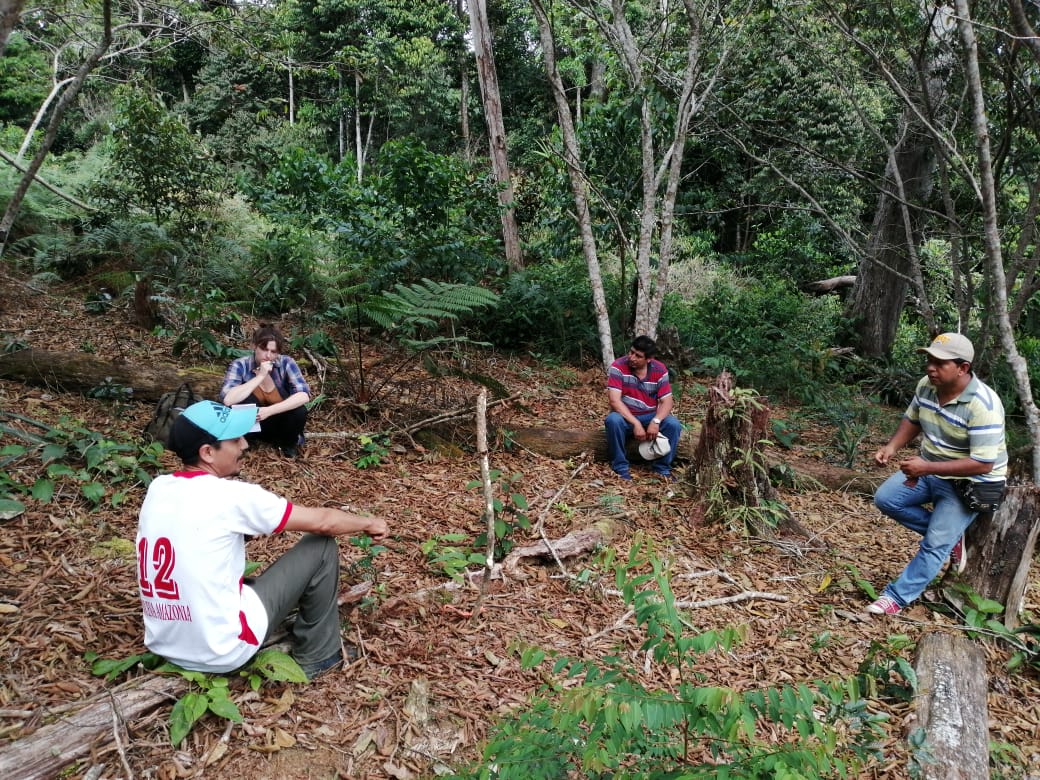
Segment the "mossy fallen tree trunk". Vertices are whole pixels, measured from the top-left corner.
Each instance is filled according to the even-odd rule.
[[[86,393],[93,389],[107,385],[120,386],[132,390],[132,400],[155,402],[164,393],[175,389],[185,382],[190,383],[195,392],[207,398],[216,398],[224,375],[223,368],[204,368],[184,369],[168,365],[136,365],[106,361],[93,354],[80,352],[66,352],[26,349],[0,355],[0,378],[53,389],[58,391]]]

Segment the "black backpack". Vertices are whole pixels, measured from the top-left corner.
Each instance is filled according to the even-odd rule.
[[[144,435],[151,440],[161,442],[165,447],[169,447],[169,436],[174,422],[183,410],[192,404],[205,399],[193,391],[189,383],[184,383],[177,390],[162,394],[151,419],[144,429]]]

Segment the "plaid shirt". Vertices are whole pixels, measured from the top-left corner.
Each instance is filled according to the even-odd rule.
[[[297,363],[290,357],[281,354],[274,362],[274,366],[270,375],[282,398],[286,399],[298,392],[304,392],[311,396],[311,391]],[[229,366],[220,393],[220,398],[222,402],[228,391],[255,378],[257,365],[255,358],[255,352],[235,360]]]

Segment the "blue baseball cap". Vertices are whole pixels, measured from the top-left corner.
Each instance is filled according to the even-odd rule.
[[[178,419],[184,418],[219,441],[236,439],[249,431],[255,423],[258,410],[256,406],[233,408],[214,401],[205,400],[196,403],[186,408]]]

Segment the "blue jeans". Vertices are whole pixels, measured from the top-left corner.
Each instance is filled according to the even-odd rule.
[[[626,421],[622,415],[612,411],[605,418],[606,442],[612,470],[625,477],[630,474],[626,450],[627,440],[633,436],[634,426]],[[651,461],[654,472],[666,476],[671,473],[671,464],[675,457],[682,428],[681,424],[673,415],[668,415],[662,420],[659,430],[670,442],[670,450],[668,454],[658,459]],[[645,428],[655,416],[654,412],[635,416]]]
[[[954,546],[977,515],[966,508],[957,492],[953,481],[929,475],[918,478],[916,485],[912,487],[906,485],[906,475],[897,471],[879,487],[874,498],[875,505],[882,513],[922,536],[917,553],[896,580],[885,587],[884,592],[903,607],[917,599],[939,572]],[[932,509],[925,508],[923,504],[932,504]]]

